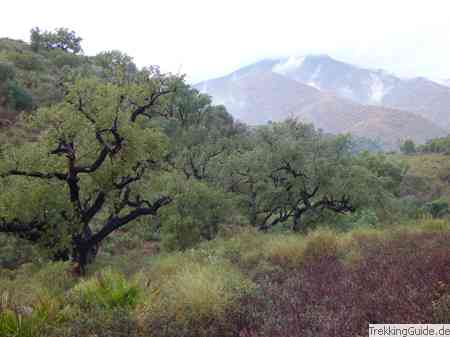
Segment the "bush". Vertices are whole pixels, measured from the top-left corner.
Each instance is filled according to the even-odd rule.
[[[177,187],[178,191],[173,202],[161,211],[161,220],[163,225],[161,230],[162,248],[167,251],[171,251],[179,249],[184,250],[193,246],[203,240],[210,240],[217,236],[219,229],[219,225],[225,220],[230,207],[230,201],[224,193],[206,185],[204,183],[193,181],[183,181]]]
[[[407,140],[400,146],[400,150],[403,154],[410,155],[416,153],[416,148],[415,143],[411,140]]]
[[[253,227],[247,227],[241,229],[231,237],[225,239],[223,238],[214,240],[204,245],[213,254],[221,258],[227,259],[227,260],[241,268],[241,269],[248,270],[254,267],[261,262],[261,258],[263,255],[262,247],[264,247],[267,241],[270,236],[264,234],[256,231]]]
[[[99,308],[111,310],[117,308],[130,308],[135,306],[139,299],[140,291],[138,286],[127,280],[124,276],[109,269],[99,272],[94,276],[77,284],[71,291],[71,300],[77,304],[82,308]]]
[[[349,266],[333,257],[339,251],[331,233],[310,236],[310,249],[315,259],[294,270],[285,270],[282,275],[271,275],[259,281],[265,305],[258,303],[251,303],[256,327],[246,332],[244,336],[260,337],[311,336],[319,337],[340,336],[363,336],[367,331],[368,323],[382,322],[389,323],[403,322],[416,323],[440,323],[447,322],[449,318],[450,270],[449,232],[431,233],[401,229],[394,232],[384,232],[365,228],[345,235],[353,242],[345,249],[358,250],[360,258]],[[322,250],[320,242],[331,249]],[[321,256],[332,256],[333,258],[316,258]]]
[[[83,58],[79,56],[69,53],[67,53],[61,50],[55,49],[48,53],[48,55],[53,64],[59,68],[63,68],[64,66],[71,67],[79,67],[83,62]]]
[[[0,82],[6,82],[10,80],[14,79],[15,75],[15,69],[13,64],[5,62],[0,62]]]
[[[332,228],[341,231],[346,231],[358,228],[362,228],[373,227],[379,223],[379,219],[375,211],[371,209],[362,209],[350,214],[334,216]],[[332,221],[332,219],[328,219],[328,223]]]
[[[31,52],[23,51],[17,51],[12,52],[7,52],[6,56],[9,62],[13,63],[17,68],[22,69],[28,71],[39,71],[44,69],[44,64],[45,60],[42,56],[35,54]]]
[[[20,86],[17,82],[13,81],[9,81],[7,89],[8,91],[8,104],[10,108],[16,111],[28,110],[32,108],[33,101],[32,97],[27,90]]]
[[[428,203],[424,205],[424,210],[430,214],[433,218],[441,218],[449,214],[450,214],[450,210],[448,201],[444,199],[439,199]]]
[[[26,262],[30,262],[33,252],[33,247],[26,241],[0,232],[0,268],[7,268],[11,269],[18,268],[22,264]]]

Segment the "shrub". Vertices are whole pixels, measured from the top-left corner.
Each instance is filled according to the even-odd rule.
[[[409,139],[405,141],[404,142],[400,147],[400,151],[404,154],[409,155],[416,153],[416,147],[415,142]]]
[[[27,90],[20,86],[17,82],[13,81],[9,81],[7,91],[8,89],[8,105],[13,109],[17,111],[26,110],[31,109],[33,102],[32,96],[30,94]]]
[[[266,243],[269,236],[263,234],[258,232],[253,227],[248,227],[242,229],[232,237],[225,239],[217,239],[204,246],[216,255],[227,260],[243,269],[247,270],[253,267],[259,263],[263,254],[262,248]]]
[[[424,210],[430,214],[433,218],[440,218],[446,215],[450,214],[450,210],[448,201],[444,199],[439,199],[428,203],[424,205]]]
[[[17,68],[22,69],[28,71],[39,71],[43,69],[45,60],[39,55],[35,54],[31,52],[23,51],[14,51],[6,53],[6,56],[9,62],[13,63]]]
[[[311,336],[319,337],[340,336],[361,336],[367,333],[368,323],[380,322],[389,323],[405,322],[412,323],[440,323],[448,321],[450,273],[450,244],[448,231],[439,233],[403,230],[383,232],[372,229],[360,229],[355,233],[346,234],[346,238],[358,242],[345,248],[350,249],[358,248],[360,257],[356,262],[346,266],[340,259],[317,258],[303,264],[301,268],[289,271],[285,270],[283,276],[275,275],[259,281],[265,304],[252,303],[252,317],[256,322],[256,328],[246,331],[244,336],[260,337]],[[325,246],[336,247],[332,233],[322,234],[305,239],[310,240],[310,247],[320,247],[319,242],[327,242]],[[310,250],[321,253],[313,256],[334,256],[337,249],[333,248],[326,254],[318,248]]]
[[[203,183],[194,181],[181,181],[177,187],[178,191],[173,202],[162,210],[161,215],[163,225],[161,230],[162,248],[167,251],[171,251],[179,249],[184,250],[193,246],[203,240],[210,240],[216,237],[219,230],[219,225],[225,221],[231,202],[226,194],[211,187]]]
[[[15,69],[13,64],[5,62],[1,62],[0,60],[0,83],[2,82],[6,82],[10,80],[14,79],[15,75]]]
[[[22,264],[30,261],[33,253],[33,248],[27,241],[23,240],[0,233],[0,268],[7,268],[11,269],[18,268]]]
[[[48,53],[48,55],[53,64],[57,66],[59,68],[63,68],[64,66],[73,67],[77,67],[81,65],[83,61],[82,57],[69,53],[67,53],[61,50],[57,49],[55,49]]]
[[[94,308],[111,309],[132,307],[136,305],[139,299],[140,291],[138,286],[129,281],[121,274],[114,272],[109,268],[98,273],[92,277],[77,284],[71,291],[71,300],[77,304],[83,309]]]

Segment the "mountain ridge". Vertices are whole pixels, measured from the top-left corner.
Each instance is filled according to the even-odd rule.
[[[238,119],[250,124],[261,124],[271,121],[279,121],[286,118],[293,117],[312,122],[318,127],[332,133],[349,132],[363,136],[381,135],[389,148],[397,147],[400,141],[409,138],[421,143],[430,138],[442,136],[450,126],[450,108],[447,114],[447,99],[450,107],[450,89],[430,80],[423,78],[402,79],[382,69],[366,69],[334,59],[327,55],[320,54],[276,59],[265,59],[232,72],[227,75],[198,83],[194,85],[198,90],[211,96],[215,104],[223,104]],[[406,127],[398,119],[405,121]]]

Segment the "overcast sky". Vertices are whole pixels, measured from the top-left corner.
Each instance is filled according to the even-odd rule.
[[[266,1],[262,0],[158,0],[38,0],[3,0],[1,5],[0,36],[9,37],[28,41],[30,28],[37,26],[46,29],[65,27],[75,30],[83,39],[85,54],[92,55],[104,50],[118,49],[132,55],[139,66],[158,64],[165,71],[186,73],[192,82],[223,75],[242,66],[264,58],[315,53],[326,53],[336,58],[373,68],[383,68],[402,76],[425,76],[433,78],[450,78],[450,0],[293,0],[289,1],[281,0]]]

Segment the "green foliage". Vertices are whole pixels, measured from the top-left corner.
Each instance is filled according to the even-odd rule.
[[[92,277],[77,284],[71,291],[71,297],[75,303],[82,308],[93,307],[98,307],[104,309],[111,310],[119,307],[122,308],[133,307],[138,303],[140,292],[139,287],[128,280],[122,275],[109,269],[103,270]]]
[[[230,159],[226,180],[233,190],[241,194],[243,207],[249,217],[249,222],[263,229],[292,220],[292,229],[305,231],[313,223],[305,221],[322,214],[326,211],[342,213],[347,213],[361,207],[380,204],[382,200],[387,198],[390,191],[382,188],[392,183],[387,174],[398,174],[397,180],[401,180],[401,175],[396,171],[387,173],[387,168],[380,172],[375,172],[366,159],[372,155],[365,153],[357,157],[352,154],[351,139],[347,136],[329,136],[315,130],[312,126],[292,121],[276,123],[258,129],[241,151]]]
[[[423,153],[435,153],[450,154],[450,136],[439,138],[438,138],[427,141],[426,144],[422,145],[418,147],[418,150]]]
[[[36,52],[42,49],[60,49],[66,52],[70,52],[76,54],[82,52],[81,44],[82,38],[78,37],[74,31],[70,31],[66,28],[58,28],[51,32],[45,31],[41,32],[41,31],[37,26],[31,30],[30,42],[31,40],[31,48]]]
[[[224,222],[231,208],[231,204],[230,197],[216,189],[202,182],[191,180],[185,180],[180,177],[174,179],[170,184],[173,186],[168,188],[173,190],[174,200],[171,205],[162,210],[161,215],[162,226],[161,233],[163,249],[167,250],[186,249],[198,243],[202,240],[212,240],[217,234],[219,229],[219,225]]]
[[[160,78],[149,78],[145,81],[122,85],[101,82],[94,78],[82,78],[67,86],[69,91],[63,102],[48,108],[43,108],[22,121],[27,128],[42,131],[34,139],[18,146],[8,145],[3,148],[0,169],[2,193],[0,197],[0,208],[2,215],[0,222],[3,231],[21,231],[16,222],[29,225],[25,238],[39,244],[54,254],[77,255],[74,237],[83,232],[86,240],[90,240],[95,216],[96,225],[103,220],[103,230],[107,232],[106,236],[116,229],[116,223],[120,221],[124,225],[141,216],[153,214],[168,201],[167,197],[150,189],[151,178],[150,171],[157,171],[158,166],[153,164],[162,160],[167,148],[167,139],[157,126],[143,127],[132,118],[133,111],[139,110],[133,104],[142,104],[154,90],[159,90]],[[72,181],[60,178],[76,173],[78,177]],[[96,227],[99,240],[105,237],[100,227]],[[155,101],[152,108],[157,108],[160,103]],[[126,216],[131,212],[131,217]]]
[[[15,70],[13,64],[5,62],[0,62],[0,82],[6,82],[15,78]]]
[[[16,268],[22,264],[26,262],[30,262],[33,256],[34,250],[32,246],[25,240],[22,240],[19,238],[12,237],[2,233],[0,233],[0,268],[5,268],[12,269]]]
[[[448,200],[444,199],[439,199],[425,204],[424,206],[424,210],[430,214],[433,218],[441,218],[449,214],[450,214],[450,210]]]
[[[39,336],[42,328],[43,323],[40,315],[31,314],[30,316],[19,313],[10,309],[2,309],[0,312],[0,334],[5,337],[34,337]]]
[[[21,70],[26,71],[39,71],[44,69],[45,65],[45,60],[42,56],[27,50],[21,51],[11,51],[4,54],[4,57],[7,61],[12,63],[16,67]]]
[[[358,157],[359,164],[365,167],[378,177],[379,181],[385,189],[394,195],[398,196],[400,192],[400,186],[404,177],[408,171],[408,167],[407,163],[381,153],[379,154],[372,154],[368,152],[363,152]]]
[[[406,140],[400,147],[400,149],[403,154],[410,155],[416,153],[416,147],[415,143],[411,140]]]
[[[8,104],[10,108],[16,111],[28,110],[31,109],[33,101],[32,97],[29,92],[20,86],[14,81],[10,81],[7,88],[8,94]]]
[[[28,91],[18,84],[16,80],[16,72],[15,68],[13,64],[9,62],[4,62],[0,61],[0,106],[2,105],[10,109],[15,111],[28,110],[32,107],[32,98]]]
[[[96,66],[100,67],[101,71],[100,76],[108,81],[113,82],[129,81],[136,77],[138,70],[131,57],[119,51],[115,50],[100,53],[92,58],[93,62]]]
[[[359,228],[372,227],[379,223],[379,219],[375,211],[371,209],[362,209],[346,217],[342,217],[341,219],[337,220],[336,228],[343,229],[347,230],[355,228]]]

